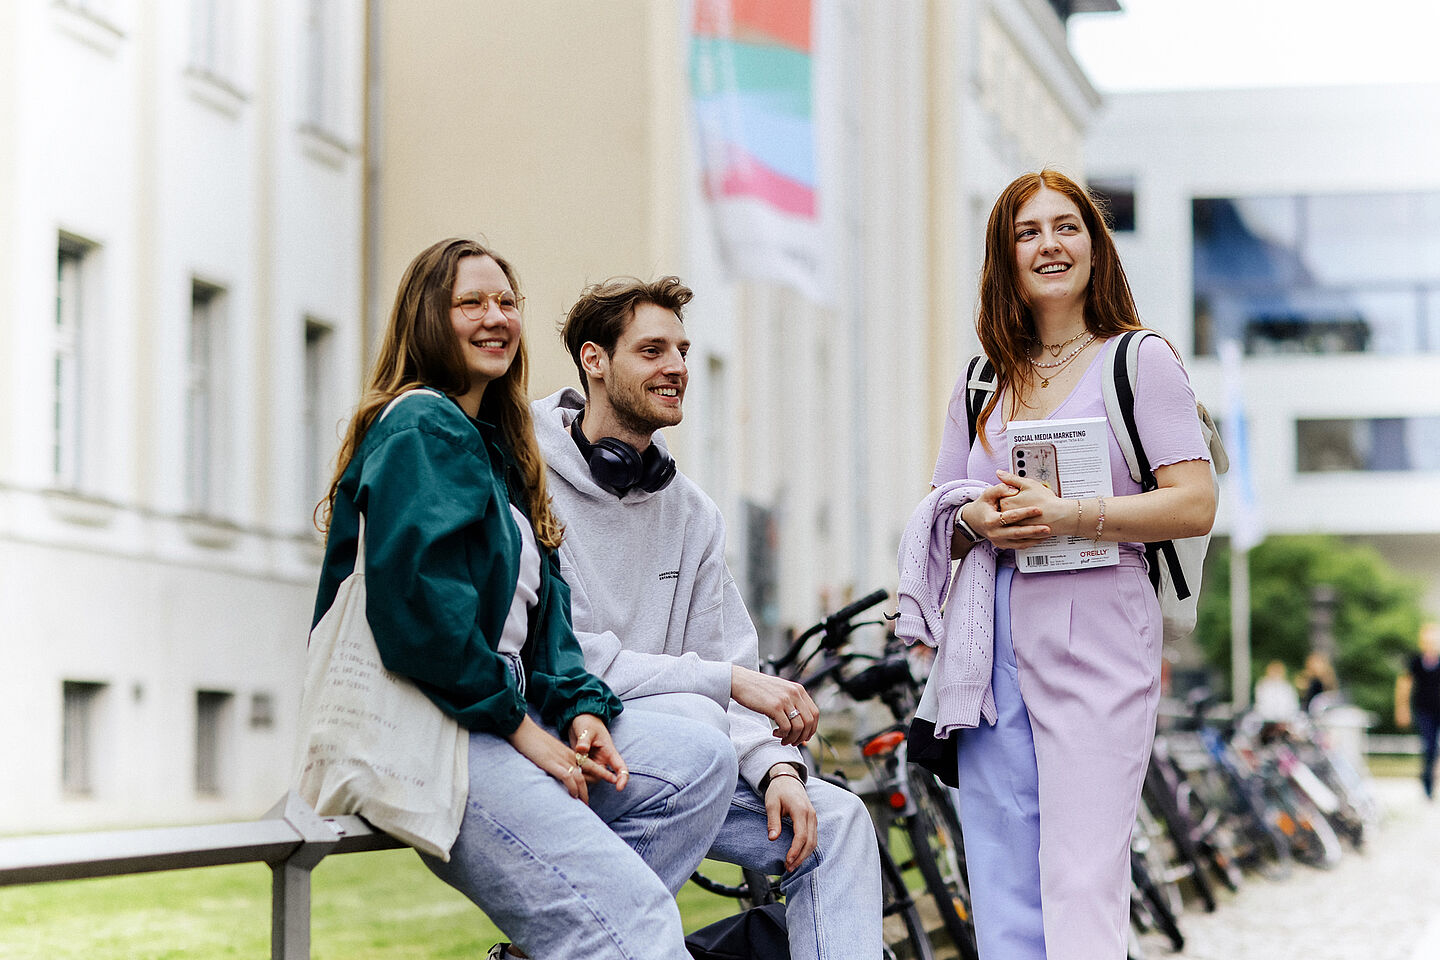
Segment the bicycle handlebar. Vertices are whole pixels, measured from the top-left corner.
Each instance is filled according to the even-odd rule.
[[[825,635],[821,646],[831,649],[837,648],[848,633],[849,621],[865,610],[887,599],[889,595],[887,589],[879,588],[829,615],[797,636],[782,656],[769,662],[771,667],[778,671],[793,664],[798,657],[806,641],[822,631]]]

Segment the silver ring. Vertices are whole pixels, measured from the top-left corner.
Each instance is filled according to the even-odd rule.
[[[793,709],[786,714],[787,718],[794,720],[799,715],[800,711],[797,709]]]

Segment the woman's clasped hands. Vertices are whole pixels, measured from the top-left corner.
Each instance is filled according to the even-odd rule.
[[[1000,470],[996,473],[1000,482],[985,489],[976,500],[966,506],[965,518],[971,527],[998,549],[1017,549],[1036,546],[1073,520],[1074,503],[1055,496],[1048,487],[1034,480],[1020,477],[1008,471]]]
[[[617,790],[623,790],[628,780],[628,771],[611,738],[607,727],[600,718],[591,714],[579,714],[570,724],[569,747],[527,716],[509,739],[512,745],[538,767],[557,780],[575,798],[588,803],[587,784],[602,781],[613,784]]]

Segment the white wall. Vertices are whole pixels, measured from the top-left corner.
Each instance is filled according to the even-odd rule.
[[[0,168],[0,244],[12,280],[0,289],[0,340],[7,375],[0,379],[0,607],[7,611],[0,644],[14,663],[0,678],[0,763],[13,787],[0,792],[0,833],[258,815],[287,787],[318,550],[309,523],[314,497],[302,484],[303,322],[311,314],[336,327],[330,418],[337,421],[359,391],[361,0],[337,4],[341,105],[324,138],[304,131],[305,8],[302,0],[263,0],[222,30],[231,50],[219,77],[197,75],[191,55],[189,5],[116,0],[102,19],[42,0],[7,4],[3,22],[14,66],[0,75],[0,136],[9,156]],[[78,489],[56,489],[50,467],[57,234],[63,230],[97,244],[86,348],[90,464]],[[223,498],[207,516],[191,516],[186,494],[185,391],[193,278],[221,285],[228,292],[218,374]],[[66,680],[106,683],[95,725],[96,790],[90,798],[66,797],[60,788],[61,687]],[[218,797],[198,797],[194,788],[196,690],[231,691],[223,789]],[[274,725],[251,726],[251,697],[273,698]]]

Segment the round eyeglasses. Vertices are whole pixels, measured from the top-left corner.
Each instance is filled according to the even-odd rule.
[[[524,298],[510,291],[491,293],[477,291],[466,291],[452,300],[453,306],[458,307],[466,318],[472,320],[481,320],[488,312],[492,301],[498,306],[503,315],[510,319],[518,319]]]

